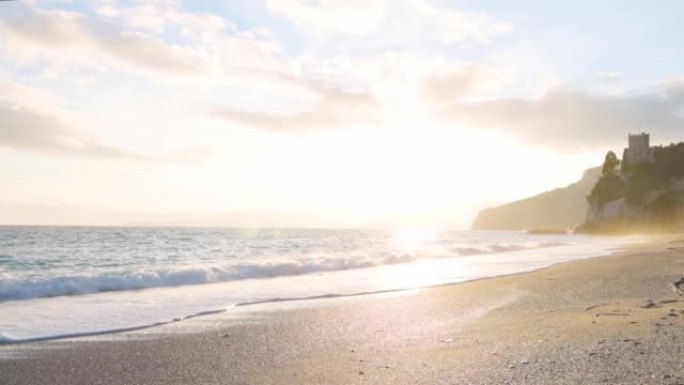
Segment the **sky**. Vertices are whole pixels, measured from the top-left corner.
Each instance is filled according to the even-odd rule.
[[[681,140],[684,117],[684,40],[679,21],[684,5],[676,1],[579,1],[567,2],[468,0],[195,0],[22,0],[0,3],[0,224],[224,226],[257,227],[422,227],[467,229],[479,210],[575,182],[587,168],[599,165],[608,149],[620,154],[629,133],[648,131],[654,144]]]

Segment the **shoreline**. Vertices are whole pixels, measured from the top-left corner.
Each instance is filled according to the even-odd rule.
[[[296,296],[277,296],[249,299],[243,301],[199,309],[195,312],[173,315],[167,318],[158,318],[147,323],[133,323],[114,325],[109,328],[98,328],[91,330],[71,330],[53,334],[32,335],[19,337],[15,335],[0,335],[0,347],[49,341],[74,340],[91,337],[111,335],[113,339],[120,334],[161,327],[181,323],[191,319],[219,313],[229,312],[233,309],[256,305],[264,305],[286,303],[292,303],[293,307],[306,306],[303,301],[317,301],[331,299],[342,299],[352,297],[398,293],[436,288],[469,282],[527,273],[578,260],[606,256],[602,253],[612,253],[643,242],[632,239],[624,238],[625,243],[597,244],[598,250],[587,251],[587,245],[573,244],[555,246],[542,246],[537,248],[470,255],[449,258],[421,259],[405,264],[392,264],[360,269],[345,269],[325,273],[330,274],[352,274],[356,271],[374,271],[368,269],[397,269],[410,270],[412,265],[422,271],[417,275],[426,274],[426,278],[404,286],[400,284],[375,286],[371,285],[356,287],[357,291],[321,291],[310,295]],[[459,271],[462,261],[479,266],[495,265],[504,266],[509,264],[517,266],[513,270],[507,269],[492,274],[487,268],[483,269],[479,276],[451,276],[447,278],[438,278],[437,271]],[[85,298],[104,293],[89,293],[82,296],[63,296],[54,298],[67,300]],[[149,293],[159,290],[183,290],[183,286],[151,288]],[[207,287],[235,283],[235,281],[209,283]],[[360,273],[367,279],[388,278]],[[527,263],[539,264],[542,259],[548,259],[539,266],[523,267]],[[188,288],[202,290],[202,285],[189,285]],[[145,290],[133,290],[133,295],[144,294]],[[513,262],[499,260],[503,257],[512,258]],[[114,291],[113,295],[121,295],[126,293]],[[527,254],[538,256],[528,260]],[[489,258],[500,259],[492,263]],[[286,279],[300,276],[296,275],[291,277],[278,277]],[[426,266],[431,268],[424,272]],[[470,273],[474,273],[470,265]]]
[[[684,275],[684,236],[675,236],[640,245],[634,245],[608,256],[561,263],[528,272],[441,285],[398,296],[359,296],[328,302],[323,306],[269,310],[256,306],[250,311],[258,322],[221,327],[197,334],[156,336],[148,340],[82,341],[36,342],[27,356],[0,360],[0,373],[7,374],[8,384],[179,383],[454,383],[679,383],[684,380],[684,364],[679,362],[679,343],[684,337],[684,298],[673,293],[672,282]],[[59,369],[76,361],[80,366],[66,371]],[[55,355],[54,346],[65,348]]]

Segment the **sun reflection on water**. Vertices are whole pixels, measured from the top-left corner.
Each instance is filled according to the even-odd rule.
[[[444,267],[436,260],[424,260],[419,259],[409,263],[391,266],[387,266],[383,269],[382,273],[375,277],[376,281],[381,282],[381,285],[385,285],[407,289],[414,289],[429,285],[434,282],[440,282],[439,278],[445,274]],[[437,231],[432,229],[418,228],[403,229],[395,230],[391,233],[390,245],[397,254],[418,256],[422,253],[429,254],[434,254],[435,248],[440,249],[439,241],[442,235]]]

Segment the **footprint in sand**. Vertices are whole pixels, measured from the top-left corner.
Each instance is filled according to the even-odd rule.
[[[660,306],[656,304],[653,300],[648,300],[646,304],[641,306],[641,308],[647,309],[651,309],[660,307]]]
[[[672,283],[674,284],[673,285],[673,289],[677,295],[683,295],[684,293],[684,277]]]

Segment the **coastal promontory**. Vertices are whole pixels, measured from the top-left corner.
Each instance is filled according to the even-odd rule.
[[[601,173],[601,167],[587,169],[580,180],[567,186],[542,193],[535,196],[496,207],[481,210],[473,223],[472,230],[509,230],[552,229],[571,229],[584,222],[588,207],[587,196],[597,181]]]

